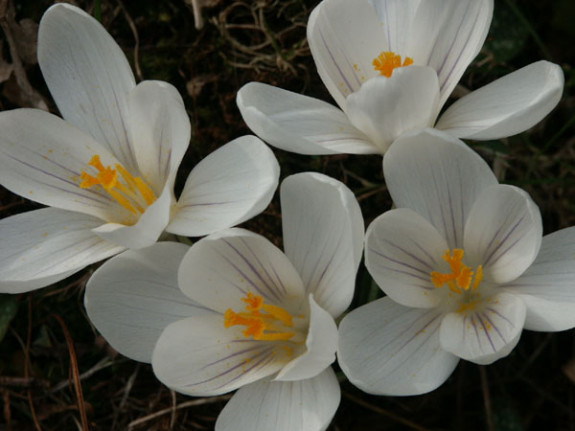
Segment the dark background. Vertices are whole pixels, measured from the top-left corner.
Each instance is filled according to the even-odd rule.
[[[317,0],[261,0],[255,1],[203,0],[203,29],[195,29],[192,7],[183,0],[102,0],[99,6],[93,1],[73,2],[91,14],[100,9],[102,22],[124,50],[136,72],[137,79],[157,79],[172,82],[182,94],[192,122],[192,142],[180,168],[179,191],[191,168],[207,154],[234,138],[249,133],[235,105],[235,92],[248,81],[260,81],[326,100],[332,101],[316,72],[305,37],[307,19]],[[83,402],[91,430],[210,430],[226,400],[219,398],[192,399],[173,393],[156,380],[149,366],[126,359],[112,350],[87,321],[82,303],[84,285],[95,266],[49,288],[22,295],[0,295],[0,430],[81,430],[78,396],[69,380],[74,373],[81,375]],[[414,397],[379,397],[366,395],[349,384],[341,373],[343,401],[329,430],[406,430],[575,431],[575,340],[573,331],[549,334],[525,331],[516,349],[507,357],[486,368],[463,361],[448,381],[433,393]],[[534,61],[545,59],[562,65],[567,83],[561,104],[536,127],[518,136],[498,141],[470,143],[493,167],[501,181],[525,188],[541,208],[546,233],[575,224],[575,24],[575,1],[495,0],[495,18],[483,50],[465,74],[455,95],[477,88]],[[1,111],[21,107],[43,107],[57,113],[35,60],[37,22],[52,1],[38,0],[0,0],[0,102]],[[299,171],[319,171],[345,182],[359,200],[367,225],[377,216],[390,208],[391,202],[383,181],[380,156],[302,156],[274,150],[281,164],[282,178]],[[243,225],[281,245],[281,215],[277,196],[266,212]],[[40,207],[0,188],[0,208],[4,217]],[[364,268],[360,268],[354,308],[381,295]]]

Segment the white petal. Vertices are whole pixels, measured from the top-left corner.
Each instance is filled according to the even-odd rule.
[[[478,139],[499,139],[520,133],[530,128],[539,122],[556,106],[560,99],[563,91],[564,77],[560,67],[546,61],[539,61],[507,75],[465,96],[457,101],[447,109],[438,122],[436,127],[459,138]]]
[[[167,184],[162,193],[154,203],[151,204],[139,218],[136,224],[132,225],[126,225],[115,223],[108,223],[94,230],[99,236],[109,241],[130,249],[136,249],[150,246],[157,241],[159,237],[169,222],[170,210],[173,198],[173,193],[171,189],[171,185]]]
[[[422,132],[401,136],[384,156],[384,176],[391,195],[396,206],[413,209],[432,223],[447,240],[449,248],[461,248],[463,241],[463,230],[467,216],[473,204],[484,188],[498,182],[486,162],[462,142],[438,131],[428,129]]]
[[[485,300],[485,304],[480,304],[476,309],[463,312],[453,312],[446,315],[441,323],[440,334],[440,340],[442,348],[464,359],[480,364],[489,364],[509,354],[517,343],[522,332],[526,310],[524,302],[518,296],[502,293]]]
[[[92,229],[103,223],[98,219],[85,215],[52,208],[45,208],[5,218],[0,221],[0,231],[2,235],[0,250],[0,293],[20,293],[43,287],[65,278],[91,264],[121,252],[125,249],[103,240],[93,233]]]
[[[331,0],[321,2],[312,12],[309,19],[307,29],[307,36],[311,51],[319,74],[330,93],[340,107],[345,111],[345,98],[350,94],[358,90],[365,81],[379,74],[373,67],[373,61],[386,48],[384,26],[378,17],[373,7],[366,1]]]
[[[420,3],[414,23],[411,28],[413,32],[411,36],[407,55],[414,59],[415,64],[429,65],[437,71],[441,91],[440,106],[444,104],[451,93],[467,67],[479,52],[487,36],[493,13],[493,0],[427,0]]]
[[[282,381],[292,381],[313,378],[322,372],[332,364],[335,360],[335,354],[338,342],[338,330],[332,316],[315,302],[311,294],[309,298],[310,312],[310,316],[309,331],[306,338],[306,351],[301,355],[287,364],[278,374],[275,380]]]
[[[380,288],[395,301],[406,306],[422,308],[429,308],[437,306],[444,296],[442,291],[436,288],[431,281],[431,273],[442,267],[441,257],[448,248],[445,240],[430,223],[414,211],[407,209],[397,209],[386,212],[374,220],[369,227],[366,236],[366,246],[365,259],[367,269]]]
[[[348,97],[347,102],[347,111],[351,123],[369,137],[382,153],[386,151],[396,138],[405,132],[433,126],[438,109],[439,89],[436,75],[432,68],[412,66],[395,70],[390,78],[383,77],[376,77],[363,84],[359,90]]]
[[[466,263],[475,266],[482,264],[484,277],[489,280],[498,284],[508,282],[518,277],[529,267],[536,257],[541,244],[542,234],[542,223],[539,209],[526,192],[516,187],[505,185],[494,185],[484,190],[476,201],[471,210],[465,226],[464,237],[464,249],[466,253]]]
[[[526,303],[527,313],[525,325],[526,329],[541,331],[561,331],[575,327],[575,227],[560,230],[544,237],[537,257],[532,265],[517,279],[505,286],[507,291],[518,296]]]
[[[382,298],[354,310],[343,319],[340,325],[338,358],[341,368],[352,383],[364,391],[372,394],[401,396],[422,394],[436,389],[448,378],[458,363],[457,357],[441,349],[439,342],[439,330],[442,314],[436,310],[407,308],[397,304],[389,298]]]
[[[332,316],[337,317],[349,306],[353,296],[356,275],[363,247],[364,227],[360,208],[352,192],[343,184],[324,175],[312,173],[303,173],[290,176],[282,183],[281,190],[282,223],[285,253],[301,276],[307,292],[313,294],[315,299],[321,307],[330,312]]]
[[[311,379],[289,382],[260,381],[241,388],[226,405],[218,417],[215,429],[221,431],[323,431],[327,428],[337,409],[341,396],[338,380],[332,369],[328,368],[321,374]]]
[[[118,160],[107,150],[87,135],[58,117],[43,111],[30,109],[20,109],[0,113],[0,181],[2,185],[17,194],[43,204],[60,208],[92,215],[107,220],[117,213],[121,213],[123,208],[112,199],[110,195],[100,187],[85,189],[80,188],[82,171],[93,172],[88,164],[94,155],[99,155],[103,164],[108,167],[117,164]]]
[[[408,47],[409,38],[413,33],[413,29],[414,21],[418,7],[421,3],[421,0],[369,0],[383,24],[385,37],[385,41],[377,41],[381,43],[381,51],[388,51],[393,52],[402,56],[409,56]]]
[[[38,59],[44,78],[57,105],[64,118],[89,134],[101,144],[106,146],[122,163],[128,170],[133,171],[136,167],[133,150],[128,139],[127,120],[127,94],[136,84],[129,65],[121,49],[100,23],[77,7],[65,4],[59,4],[50,8],[44,15],[40,23],[38,42]]]
[[[133,144],[139,171],[150,185],[155,185],[161,191],[168,178],[173,178],[184,154],[189,144],[191,131],[190,122],[181,97],[177,90],[170,84],[159,81],[144,81],[131,91],[128,96],[129,116],[128,126],[130,139]]]
[[[377,149],[362,132],[356,129],[341,110],[323,101],[260,83],[252,82],[243,86],[237,94],[237,103],[243,118],[250,129],[269,144],[277,148],[301,154],[311,154],[316,155],[345,153],[362,154],[377,153]]]
[[[187,180],[168,228],[169,232],[189,236],[201,236],[234,226],[262,212],[268,205],[277,187],[279,176],[279,166],[271,150],[255,136],[244,136],[231,141],[202,160],[192,171]]]
[[[156,344],[152,357],[153,370],[159,380],[172,389],[185,394],[194,396],[215,395],[228,392],[276,373],[286,361],[286,350],[274,342],[259,341],[243,338],[241,326],[224,327],[224,315],[213,314],[183,319],[171,324],[163,331]]]
[[[229,307],[236,311],[244,308],[245,304],[242,300],[248,292],[262,296],[265,301],[288,309],[295,307],[299,310],[302,303],[307,301],[301,279],[287,258],[281,251],[265,238],[242,229],[234,228],[210,235],[194,244],[184,258],[179,271],[179,285],[183,292],[197,302],[208,308],[224,313]]]
[[[141,250],[129,250],[108,261],[95,272],[87,283],[84,301],[88,315],[91,321],[113,348],[129,358],[147,363],[151,362],[152,353],[157,340],[164,329],[171,323],[187,317],[213,313],[200,307],[184,295],[179,289],[177,283],[177,275],[180,262],[189,247],[176,242],[162,242]]]

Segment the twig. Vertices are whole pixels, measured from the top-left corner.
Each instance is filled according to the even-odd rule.
[[[17,387],[21,388],[40,387],[47,387],[49,384],[47,380],[40,379],[33,377],[22,377],[4,376],[0,376],[0,387]]]
[[[125,386],[124,392],[121,400],[117,410],[115,411],[114,416],[112,427],[111,429],[114,430],[119,416],[124,407],[125,403],[126,403],[140,369],[140,363],[137,363],[134,372],[130,376]]]
[[[25,96],[27,103],[31,103],[32,106],[36,108],[48,111],[48,108],[41,95],[34,90],[28,79],[18,51],[16,43],[10,27],[9,20],[13,21],[13,17],[11,18],[9,10],[10,6],[10,0],[0,0],[0,25],[6,37],[6,40],[9,46],[10,54],[12,61],[13,69],[17,84]]]
[[[178,405],[174,408],[173,406],[156,412],[152,414],[139,419],[133,421],[128,424],[128,429],[131,429],[137,426],[145,423],[151,420],[164,415],[172,413],[173,410],[178,410],[190,407],[201,405],[214,403],[227,400],[231,398],[231,394],[224,395],[215,397],[197,399],[182,403]]]
[[[113,365],[113,361],[108,358],[103,358],[91,368],[79,376],[80,381],[84,380],[90,377],[97,372],[110,366]],[[69,386],[69,381],[65,380],[52,387],[49,391],[50,393],[54,393],[59,391]]]
[[[202,8],[200,2],[200,0],[186,0],[192,7],[194,18],[194,24],[196,29],[198,30],[202,29],[204,24],[202,14]]]
[[[6,390],[4,391],[3,392],[3,397],[4,407],[3,412],[4,418],[6,425],[6,431],[12,431],[11,418],[10,397],[10,391]]]
[[[172,409],[170,417],[170,422],[169,429],[172,430],[174,426],[176,418],[176,392],[172,390],[170,390],[171,397],[172,403]]]
[[[81,419],[83,431],[89,431],[89,429],[81,383],[77,360],[75,352],[74,344],[64,320],[58,315],[52,315],[59,322],[65,337],[69,352],[71,370],[73,378],[77,401]]]
[[[32,324],[32,296],[30,296],[28,300],[28,325],[26,345],[25,352],[25,367],[24,374],[26,379],[29,378],[30,366],[30,362],[29,355],[31,342]],[[42,431],[40,423],[37,416],[32,397],[32,391],[28,388],[27,395],[28,401],[32,417],[35,427],[37,431]]]
[[[139,36],[136,25],[131,17],[124,4],[123,0],[117,0],[118,3],[125,17],[125,18],[129,25],[134,37],[135,42],[134,51],[134,65],[137,77],[141,81],[143,80],[143,76],[140,65],[139,52],[140,43]]]
[[[481,383],[484,401],[485,410],[486,414],[487,428],[490,431],[495,431],[491,406],[490,395],[485,366],[479,366],[481,378]]]
[[[421,426],[413,422],[401,417],[394,414],[382,408],[373,405],[363,400],[348,393],[344,392],[343,393],[344,396],[357,404],[375,412],[382,415],[387,417],[412,429],[420,431],[429,431],[428,429]]]

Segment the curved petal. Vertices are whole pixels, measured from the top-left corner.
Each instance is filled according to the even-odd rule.
[[[435,309],[423,309],[407,308],[397,304],[389,298],[382,298],[354,310],[343,319],[339,328],[339,340],[338,361],[343,371],[353,384],[366,392],[373,394],[398,396],[423,394],[433,390],[440,386],[454,370],[458,362],[458,358],[440,348],[439,341],[439,330],[442,313]]]
[[[252,82],[243,86],[237,94],[237,104],[244,120],[250,129],[269,144],[277,148],[301,154],[309,154],[316,155],[345,153],[360,154],[378,153],[377,148],[370,142],[369,138],[351,124],[344,112],[330,104],[317,99],[295,93],[257,82]]]
[[[138,165],[139,171],[149,184],[159,193],[168,180],[173,181],[178,167],[189,145],[191,130],[190,122],[181,97],[177,90],[170,84],[159,81],[144,81],[137,85],[128,95],[128,104],[129,112],[128,123],[130,140],[133,144],[133,148]]]
[[[369,0],[383,25],[384,29],[385,41],[378,41],[383,44],[381,46],[381,51],[390,51],[405,56],[409,56],[408,47],[409,39],[413,32],[413,28],[414,22],[418,8],[422,0]]]
[[[556,106],[560,99],[563,91],[564,77],[561,68],[557,65],[544,61],[539,61],[507,75],[461,98],[448,108],[437,123],[435,127],[459,138],[486,140],[491,139],[498,139],[514,135],[525,131],[539,122]]]
[[[480,364],[489,364],[509,354],[519,341],[525,319],[526,309],[524,302],[517,296],[505,293],[501,293],[485,301],[485,303],[469,311],[448,313],[443,319],[439,333],[442,348],[464,359]]]
[[[324,431],[328,426],[336,412],[341,396],[339,384],[336,376],[331,368],[327,368],[324,372],[314,378],[291,382],[260,381],[241,388],[226,405],[218,417],[215,427],[216,431]]]
[[[127,95],[135,86],[135,81],[129,65],[121,49],[100,23],[79,8],[66,4],[57,4],[47,10],[40,23],[38,39],[38,61],[49,89],[64,118],[90,135],[99,143],[106,146],[122,163],[131,173],[137,166],[128,136],[127,123]]]
[[[84,300],[86,309],[90,320],[111,346],[122,354],[134,360],[150,363],[154,347],[162,331],[170,324],[183,318],[214,313],[197,305],[181,292],[177,284],[178,267],[189,247],[183,244],[172,242],[164,242],[139,250],[129,250],[108,261],[95,272],[87,283]]]
[[[473,204],[483,189],[498,182],[493,173],[482,158],[459,140],[432,129],[427,129],[421,132],[402,136],[393,145],[384,157],[384,174],[392,199],[397,207],[406,207],[414,210],[432,223],[446,239],[450,249],[463,247],[463,231],[468,214]]]
[[[347,110],[349,118],[352,124],[368,136],[381,153],[385,153],[394,140],[404,132],[433,126],[438,109],[439,88],[436,75],[433,69],[427,67],[411,66],[395,70],[390,78],[382,77],[376,77],[363,84],[359,90],[349,96],[347,100]]]
[[[309,295],[310,317],[309,330],[306,339],[306,351],[301,355],[288,363],[278,374],[274,380],[281,381],[294,381],[313,378],[322,372],[332,364],[335,360],[335,353],[337,349],[338,337],[338,330],[333,317],[316,303],[312,295]]]
[[[245,304],[241,299],[249,292],[262,296],[266,302],[299,312],[299,309],[306,299],[301,279],[287,258],[281,251],[265,238],[242,229],[235,228],[222,231],[204,238],[193,245],[182,261],[179,272],[179,285],[183,292],[199,304],[223,314],[229,308],[236,310],[243,309]]]
[[[117,223],[107,223],[93,230],[96,233],[101,237],[109,241],[130,249],[136,249],[150,246],[157,241],[160,236],[169,222],[170,210],[173,198],[173,193],[171,189],[171,185],[167,184],[158,199],[150,205],[140,217],[135,225],[125,225]]]
[[[91,171],[88,164],[94,155],[99,155],[104,166],[113,166],[119,162],[111,153],[87,135],[58,117],[43,111],[31,109],[19,109],[0,113],[0,120],[0,181],[3,186],[17,194],[43,204],[67,210],[80,212],[108,220],[125,210],[111,196],[100,187],[82,189],[80,185],[82,171]]]
[[[202,160],[192,171],[187,180],[167,230],[173,233],[189,236],[201,236],[234,226],[262,212],[270,202],[277,187],[279,176],[279,165],[272,152],[264,143],[254,136],[244,136],[231,141]]]
[[[183,319],[169,325],[161,334],[154,349],[152,357],[152,366],[157,378],[173,390],[189,395],[198,396],[222,394],[269,376],[279,371],[286,361],[287,352],[282,345],[271,342],[250,340],[243,337],[241,328],[237,326],[228,328],[224,327],[224,315],[212,314]]]
[[[373,61],[385,48],[385,39],[384,25],[377,16],[373,7],[366,1],[328,0],[320,3],[312,12],[309,19],[307,29],[307,36],[310,47],[319,75],[337,104],[345,111],[346,107],[346,97],[359,89],[364,82],[378,74],[373,65]]]
[[[516,187],[507,185],[496,185],[485,189],[476,201],[469,213],[464,232],[464,250],[472,266],[482,265],[484,277],[488,280],[499,284],[508,282],[518,277],[530,266],[537,256],[541,244],[542,234],[542,223],[539,209],[526,192]]]
[[[0,252],[0,293],[21,293],[49,285],[63,279],[89,265],[121,252],[124,248],[103,240],[93,233],[92,229],[101,224],[101,220],[85,215],[52,208],[45,208],[5,218],[0,221],[0,230],[2,237]]]
[[[440,99],[439,106],[443,106],[467,67],[479,52],[487,36],[493,13],[493,0],[427,0],[420,3],[412,28],[413,32],[411,36],[407,54],[414,59],[415,64],[428,65],[437,71],[440,88]]]
[[[575,267],[573,263],[575,246],[575,227],[560,230],[544,237],[538,254],[532,265],[518,278],[504,287],[508,292],[518,296],[525,302],[527,309],[525,329],[540,331],[561,331],[575,327]]]
[[[393,300],[405,306],[423,308],[429,308],[437,306],[444,296],[443,292],[435,287],[431,280],[431,273],[440,269],[443,265],[441,257],[447,249],[447,243],[430,223],[414,211],[407,209],[395,209],[387,212],[375,219],[369,227],[366,236],[366,245],[365,260],[367,269],[380,288]]]
[[[280,194],[281,200],[283,233],[285,253],[300,275],[307,293],[311,293],[320,306],[337,318],[349,305],[353,296],[356,275],[363,247],[364,226],[360,208],[352,192],[342,183],[324,175],[312,173],[301,173],[286,178],[282,184]]]

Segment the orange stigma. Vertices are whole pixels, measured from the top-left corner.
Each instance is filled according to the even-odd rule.
[[[400,67],[405,67],[413,64],[413,60],[409,56],[404,58],[403,65],[401,56],[389,51],[383,51],[374,59],[372,63],[375,70],[379,71],[381,75],[388,77],[388,78],[392,76],[393,70]]]
[[[99,155],[94,155],[88,164],[97,170],[96,177],[83,170],[80,177],[82,181],[79,186],[82,188],[91,188],[96,186],[100,186],[107,192],[121,205],[133,214],[137,215],[143,213],[147,207],[153,203],[156,199],[155,194],[145,181],[140,177],[133,177],[121,164],[116,164],[114,170],[109,166],[105,167],[102,163]],[[123,182],[120,181],[118,172],[123,180]]]
[[[462,293],[463,291],[476,290],[483,278],[482,265],[478,266],[475,272],[469,267],[462,262],[464,255],[464,250],[460,249],[453,249],[453,253],[448,249],[442,257],[445,261],[449,263],[451,269],[451,273],[441,273],[434,270],[431,274],[431,280],[436,287],[439,288],[446,284],[453,293]]]
[[[225,312],[224,319],[224,324],[226,328],[233,326],[239,325],[248,327],[242,333],[247,338],[251,336],[254,340],[276,341],[281,340],[288,340],[294,337],[295,333],[287,328],[293,328],[293,316],[287,311],[281,307],[265,303],[262,296],[253,294],[249,291],[246,296],[242,301],[246,303],[246,311],[237,313],[230,309]]]

